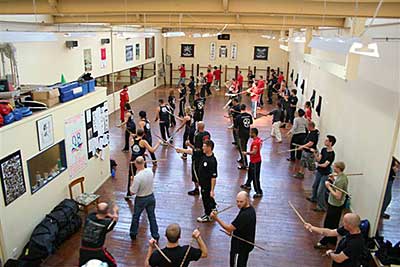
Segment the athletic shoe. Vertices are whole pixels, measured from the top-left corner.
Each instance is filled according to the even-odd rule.
[[[129,149],[122,149],[121,151],[126,153],[129,152]]]
[[[196,188],[193,190],[188,192],[188,195],[192,195],[193,196],[201,194],[200,193],[198,188]]]
[[[128,196],[128,195],[123,198],[127,201],[129,201],[131,198],[131,196]]]
[[[207,215],[203,215],[203,216],[197,218],[197,222],[202,223],[208,222],[212,222],[213,221],[212,218]]]
[[[295,160],[295,159],[288,158],[285,160],[292,162],[296,161]]]
[[[251,187],[245,184],[241,184],[243,185],[240,185],[240,188],[248,190],[251,190]]]
[[[257,193],[253,195],[253,198],[260,198],[264,195],[262,194]]]
[[[238,166],[236,167],[240,170],[246,170],[249,168],[245,166]]]
[[[136,240],[136,235],[130,234],[130,237],[132,241]]]
[[[329,247],[326,245],[324,245],[319,242],[313,246],[315,247],[313,248],[318,249],[325,249]]]
[[[228,129],[232,129],[233,128],[233,124],[227,127]]]
[[[304,174],[299,172],[295,174],[294,173],[293,178],[302,179],[304,178]]]
[[[390,215],[385,213],[381,216],[383,219],[390,219]]]
[[[238,164],[239,163],[242,163],[242,159],[237,159]]]
[[[306,201],[307,200],[313,203],[317,203],[318,202],[310,197],[306,197]]]
[[[168,143],[167,143],[163,141],[162,140],[161,145],[166,146],[168,146]]]
[[[237,142],[232,142],[232,145],[237,145]]]
[[[182,155],[181,158],[183,160],[187,160],[187,156],[186,155]]]

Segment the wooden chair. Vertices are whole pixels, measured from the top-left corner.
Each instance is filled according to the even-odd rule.
[[[69,187],[70,198],[74,200],[77,204],[83,208],[85,214],[87,215],[90,207],[92,205],[97,205],[100,195],[99,195],[92,193],[85,193],[83,184],[85,179],[85,177],[80,177],[70,182]],[[81,194],[75,197],[74,199],[73,195],[72,188],[80,183],[81,190]]]

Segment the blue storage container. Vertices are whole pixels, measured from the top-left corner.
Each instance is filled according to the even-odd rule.
[[[88,92],[93,92],[95,89],[95,80],[94,79],[87,81],[88,83]]]
[[[59,98],[61,103],[67,102],[73,99],[74,99],[74,95],[72,90],[68,91],[61,93],[60,91],[60,96]]]
[[[79,83],[77,82],[73,82],[69,83],[59,86],[59,90],[60,94],[64,93],[65,92],[71,91],[73,89],[79,86]]]
[[[89,91],[89,86],[87,81],[85,81],[79,85],[82,87],[83,91],[83,95],[86,95]]]

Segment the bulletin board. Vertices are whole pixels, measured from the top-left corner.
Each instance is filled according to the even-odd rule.
[[[91,159],[96,153],[96,151],[101,150],[108,146],[110,140],[109,135],[109,124],[108,109],[108,105],[107,101],[88,109],[85,112],[85,118],[87,142],[87,151],[88,159]]]

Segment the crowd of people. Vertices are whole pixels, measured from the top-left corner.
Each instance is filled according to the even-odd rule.
[[[261,74],[257,80],[254,74],[249,70],[247,88],[244,88],[244,78],[240,71],[229,81],[225,83],[228,100],[226,107],[232,133],[232,143],[238,150],[238,169],[247,171],[247,178],[236,198],[236,204],[240,211],[231,223],[226,223],[219,218],[215,196],[218,173],[218,161],[213,152],[215,145],[204,121],[205,109],[208,97],[220,90],[221,82],[221,71],[216,67],[209,67],[205,75],[201,72],[197,78],[190,76],[187,82],[184,64],[178,67],[180,73],[177,88],[179,95],[176,100],[173,89],[166,100],[159,98],[159,104],[155,111],[155,121],[159,123],[160,136],[154,147],[150,122],[145,111],[139,111],[139,121],[136,126],[134,113],[128,103],[129,97],[125,89],[121,93],[121,106],[125,112],[121,116],[121,127],[125,127],[125,145],[122,151],[131,153],[127,183],[127,193],[125,198],[128,202],[135,195],[130,236],[132,240],[136,239],[141,213],[146,209],[152,238],[149,243],[145,266],[188,266],[192,262],[208,256],[207,246],[198,229],[193,231],[192,236],[199,248],[194,248],[192,245],[180,246],[181,228],[178,224],[171,224],[166,229],[167,246],[161,250],[157,245],[160,237],[155,211],[156,201],[153,191],[153,172],[146,166],[145,151],[150,152],[152,164],[158,164],[154,153],[160,145],[173,147],[184,161],[191,155],[191,170],[194,187],[188,194],[192,196],[201,195],[204,210],[204,214],[196,219],[200,223],[217,222],[226,233],[231,236],[230,266],[247,266],[249,255],[255,245],[257,211],[252,207],[250,192],[253,186],[254,192],[253,199],[263,197],[260,174],[262,159],[261,146],[269,137],[263,140],[259,137],[259,130],[252,125],[259,116],[271,116],[271,138],[281,144],[283,137],[281,129],[288,128],[286,136],[291,138],[287,161],[291,164],[300,161],[294,175],[295,179],[304,179],[305,171],[315,172],[311,195],[306,199],[316,205],[314,211],[326,213],[323,228],[319,228],[305,222],[304,227],[311,232],[315,232],[324,236],[314,247],[318,249],[328,249],[331,245],[336,246],[335,250],[327,250],[325,254],[333,260],[333,266],[360,266],[364,243],[359,229],[360,217],[353,213],[347,213],[343,219],[343,227],[339,227],[348,196],[348,178],[345,173],[345,162],[335,161],[335,152],[333,148],[337,140],[334,135],[326,135],[323,149],[317,150],[320,133],[312,119],[312,108],[310,102],[306,102],[303,108],[298,108],[297,89],[290,90],[282,72],[278,73],[273,69],[265,81]],[[95,213],[90,214],[87,218],[82,238],[82,247],[80,251],[80,265],[85,264],[90,258],[107,262],[110,267],[117,266],[115,260],[104,248],[105,234],[112,230],[118,219],[118,208],[113,208],[104,203],[100,203]],[[275,108],[266,114],[260,113],[265,92],[267,103],[272,104],[277,94]],[[182,148],[174,145],[174,137],[181,132],[184,128]],[[251,109],[247,111],[245,94],[250,97]],[[336,247],[338,235],[344,237]],[[176,115],[176,101],[179,101],[179,109]]]

